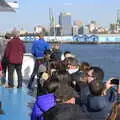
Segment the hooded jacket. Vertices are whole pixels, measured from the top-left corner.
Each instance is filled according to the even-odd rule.
[[[67,104],[69,103],[65,104],[67,103],[61,103],[63,104],[58,104],[54,107],[48,111],[46,112],[45,116],[45,120],[93,120],[91,119],[90,118],[87,114],[83,112],[79,106],[80,105],[74,104],[69,104],[71,103]]]
[[[89,95],[88,97],[87,106],[87,110],[89,113],[92,119],[93,120],[105,120],[105,119],[110,111],[111,111],[113,102],[115,102],[116,98],[114,93],[115,92],[111,90],[107,92],[109,93],[108,94],[104,96],[97,96]]]
[[[44,120],[43,115],[44,113],[48,111],[48,110],[56,105],[56,99],[54,94],[47,94],[45,95],[44,95],[37,97],[36,101],[33,108],[31,116],[31,120]]]

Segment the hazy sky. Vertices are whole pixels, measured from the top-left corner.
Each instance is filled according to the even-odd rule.
[[[49,24],[49,8],[53,8],[54,10],[54,15],[56,16],[56,20],[57,19],[60,12],[68,12],[72,13],[72,20],[80,20],[87,24],[92,20],[98,21],[97,22],[98,24],[102,24],[103,26],[108,27],[108,24],[112,23],[116,21],[116,10],[119,9],[120,9],[120,0],[19,0],[20,8],[16,10],[16,13],[10,13],[0,12],[0,32],[3,31],[10,31],[13,27],[20,28],[24,28],[29,31],[33,31],[34,26],[39,24],[42,25],[48,26]],[[13,0],[12,0],[10,1],[15,1]]]

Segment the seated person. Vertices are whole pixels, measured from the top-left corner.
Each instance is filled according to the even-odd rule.
[[[101,83],[96,81],[97,80],[93,80],[89,78],[90,82],[88,80],[89,84],[89,88],[91,93],[88,97],[87,102],[87,113],[88,111],[90,115],[93,120],[98,120],[96,119],[105,120],[106,117],[110,111],[111,111],[113,102],[117,101],[116,100],[116,96],[117,97],[115,94],[115,91],[113,91],[112,87],[115,86],[110,83],[111,79],[109,80],[104,84]]]
[[[59,104],[49,110],[44,114],[45,120],[93,120],[91,119],[86,115],[85,116],[84,112],[82,112],[80,108],[77,104],[63,103],[64,104]]]
[[[80,109],[79,105],[75,104],[75,97],[78,96],[76,92],[75,93],[74,89],[67,85],[61,85],[60,84],[59,89],[55,90],[57,91],[55,92],[57,105],[53,107],[46,112],[45,111],[45,115],[44,113],[45,120],[91,120],[87,114]]]
[[[36,99],[36,101],[33,108],[31,116],[31,120],[37,120],[35,119],[43,120],[43,116],[41,116],[51,108],[55,106],[56,106],[57,103],[66,102],[66,103],[70,101],[73,103],[75,103],[75,98],[72,98],[76,96],[75,95],[77,96],[73,89],[66,84],[63,87],[63,83],[62,85],[59,81],[52,80],[54,81],[50,81],[48,85],[46,87],[47,91],[45,92],[47,93],[40,96],[39,95]]]
[[[77,83],[74,84],[75,87],[73,87],[77,89],[76,90],[79,94],[81,97],[78,99],[76,99],[76,103],[78,103],[82,108],[83,103],[84,104],[86,105],[87,103],[87,99],[88,95],[92,94],[91,93],[89,89],[88,81],[89,83],[93,80],[98,81],[102,81],[104,77],[104,73],[102,69],[98,67],[91,67],[85,72],[80,72],[82,73],[80,77],[80,74],[79,77],[76,78],[80,78],[79,79],[75,79],[76,77],[73,77],[72,80],[73,80]]]
[[[73,57],[74,59],[75,56],[69,51],[65,51],[64,54],[61,55],[61,59],[62,61],[66,59],[64,58]]]

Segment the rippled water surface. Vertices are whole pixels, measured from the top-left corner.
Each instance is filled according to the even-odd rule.
[[[113,76],[116,77],[120,77],[120,45],[118,44],[108,44],[110,45],[103,44],[99,44],[95,45],[91,44],[85,45],[87,44],[62,44],[61,47],[61,49],[63,52],[67,50],[70,51],[77,56],[80,61],[81,62],[85,61],[88,62],[94,66],[98,66],[102,68],[104,70],[105,74],[105,79],[109,79],[108,78]],[[31,50],[31,43],[26,43],[27,52],[30,52]]]

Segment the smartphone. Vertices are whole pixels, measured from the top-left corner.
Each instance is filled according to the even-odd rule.
[[[112,79],[111,82],[111,84],[119,85],[119,79]]]

